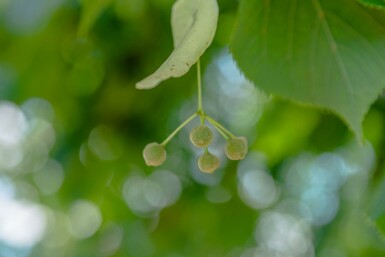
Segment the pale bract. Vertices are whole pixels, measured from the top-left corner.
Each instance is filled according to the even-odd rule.
[[[168,58],[155,72],[136,84],[136,88],[141,89],[150,89],[156,86],[161,82],[172,77],[180,77],[187,73],[192,65],[196,63],[200,57],[210,45],[213,40],[216,30],[219,12],[218,4],[216,0],[177,0],[173,6],[172,10],[171,19],[172,31],[174,43],[174,50]]]

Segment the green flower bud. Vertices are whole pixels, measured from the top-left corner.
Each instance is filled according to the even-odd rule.
[[[220,161],[219,158],[212,154],[208,152],[206,152],[200,156],[198,160],[198,166],[201,171],[207,173],[211,173],[216,170],[219,166],[220,165]]]
[[[229,139],[226,145],[225,149],[225,153],[228,158],[232,160],[240,160],[244,158],[248,151],[247,140],[245,137],[236,137],[238,138],[233,138]]]
[[[204,125],[200,125],[192,130],[190,134],[190,141],[197,147],[198,147],[202,148],[207,146],[210,145],[213,139],[213,134],[209,127],[208,127]]]
[[[143,156],[145,161],[148,166],[160,166],[166,159],[167,155],[166,151],[163,146],[155,142],[147,145],[146,146],[143,151]]]

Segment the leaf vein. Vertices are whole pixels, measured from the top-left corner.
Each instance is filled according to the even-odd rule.
[[[316,82],[316,76],[317,72],[316,63],[316,55],[318,46],[319,30],[320,26],[319,22],[316,22],[316,27],[313,34],[312,41],[312,49],[310,57],[310,66],[309,64],[310,70],[310,74],[311,80],[310,78],[311,84],[311,88],[310,92],[311,98],[313,98],[315,94]]]
[[[330,27],[326,19],[325,13],[319,1],[320,0],[313,0],[313,6],[315,10],[317,16],[320,21],[322,28],[328,42],[331,52],[335,58],[335,60],[339,68],[342,77],[345,82],[347,87],[350,94],[353,95],[353,90],[351,82],[347,72],[346,67],[340,54],[335,40],[330,28]]]
[[[297,9],[297,6],[298,0],[293,0],[292,3],[290,10],[288,24],[288,49],[287,58],[290,59],[291,59],[293,55],[294,39],[294,38],[295,18]]]
[[[384,64],[385,63],[385,59],[384,56],[379,53],[374,45],[363,35],[356,29],[349,24],[341,17],[331,12],[329,15],[333,18],[338,22],[339,22],[341,26],[345,26],[343,27],[352,34],[359,40],[365,44],[368,48],[372,49],[373,53],[376,53],[372,56],[374,56],[380,60],[380,63]]]
[[[271,4],[270,0],[265,0],[264,2],[265,14],[263,19],[262,34],[264,39],[263,52],[266,56],[268,52],[268,45],[267,41],[268,35],[267,37],[268,32],[270,16],[270,4]]]

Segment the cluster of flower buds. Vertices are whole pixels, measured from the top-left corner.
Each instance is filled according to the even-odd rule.
[[[203,124],[194,128],[190,133],[189,137],[192,144],[199,148],[203,148],[204,151],[198,160],[198,166],[201,171],[207,173],[213,173],[220,165],[220,161],[218,157],[208,151],[208,146],[213,142],[213,133],[209,127]],[[245,137],[235,137],[226,129],[216,121],[209,117],[208,120],[227,141],[225,148],[225,155],[231,160],[240,160],[244,158],[248,151],[247,140]],[[204,114],[196,113],[184,123],[167,139],[162,143],[150,143],[144,148],[143,155],[145,161],[148,166],[160,166],[166,160],[167,154],[165,148],[165,146],[174,135],[197,115],[201,115],[203,121],[205,118]]]

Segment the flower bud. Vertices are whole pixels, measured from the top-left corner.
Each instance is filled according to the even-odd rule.
[[[229,139],[226,145],[225,149],[225,153],[228,158],[232,160],[240,160],[244,158],[247,153],[248,149],[247,143],[247,139],[244,137],[236,137],[238,138],[233,138]]]
[[[213,134],[209,127],[208,127],[204,125],[200,125],[192,130],[190,133],[190,141],[197,147],[198,147],[202,148],[207,146],[210,145],[213,139]]]
[[[198,166],[201,171],[207,173],[211,173],[216,170],[219,166],[220,165],[220,161],[218,157],[208,152],[206,152],[200,156],[198,160]]]
[[[146,146],[143,151],[143,155],[145,162],[148,166],[160,166],[166,159],[167,155],[166,151],[163,146],[159,144],[154,142],[147,145]]]

